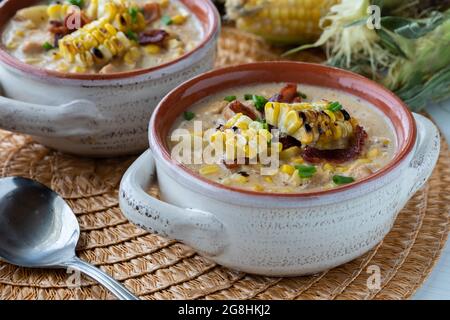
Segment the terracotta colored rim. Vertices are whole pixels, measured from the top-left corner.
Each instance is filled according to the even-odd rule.
[[[27,74],[31,74],[40,77],[47,77],[78,80],[110,80],[131,78],[163,69],[186,59],[204,47],[217,36],[220,28],[220,16],[214,4],[209,0],[180,0],[187,8],[197,16],[203,26],[205,35],[201,43],[194,49],[182,56],[176,59],[155,67],[140,69],[124,72],[108,74],[88,74],[64,73],[41,68],[27,64],[12,56],[6,51],[4,46],[0,42],[0,61]],[[12,0],[3,0],[0,4],[0,21],[4,22],[0,24],[0,28],[3,28],[5,23],[11,18],[18,9],[26,7],[38,1],[34,0],[26,0],[22,1]],[[0,30],[0,39],[2,33]]]
[[[170,92],[159,104],[152,117],[150,124],[150,145],[153,152],[157,152],[173,171],[181,170],[211,187],[215,187],[223,191],[229,191],[247,195],[280,198],[313,197],[331,194],[351,189],[379,178],[390,172],[400,164],[410,153],[415,146],[417,128],[412,114],[404,103],[394,94],[380,85],[362,76],[345,70],[317,64],[294,62],[260,62],[219,69],[198,76],[182,84]],[[276,82],[294,82],[343,90],[373,104],[387,116],[393,125],[397,138],[397,149],[396,154],[392,161],[382,169],[367,177],[353,183],[327,190],[297,193],[285,193],[259,192],[230,187],[208,180],[193,172],[187,167],[172,159],[168,150],[166,138],[176,118],[194,103],[212,94],[230,88],[248,84],[269,83]]]

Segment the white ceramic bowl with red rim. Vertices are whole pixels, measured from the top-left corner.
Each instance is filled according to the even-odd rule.
[[[217,70],[204,74],[186,82],[168,94],[160,104],[152,117],[149,135],[151,149],[142,155],[129,169],[122,180],[120,191],[120,204],[124,213],[131,221],[148,230],[184,242],[221,265],[246,272],[271,276],[294,276],[314,273],[331,268],[351,260],[367,252],[383,239],[391,228],[398,213],[412,196],[430,176],[438,157],[440,146],[439,134],[435,126],[423,116],[411,113],[403,102],[388,90],[366,78],[347,71],[320,65],[290,62],[272,62],[251,64]],[[224,89],[266,82],[293,82],[337,89],[359,97],[373,104],[389,118],[395,129],[398,147],[394,159],[381,170],[362,180],[330,190],[292,194],[260,193],[235,189],[206,180],[170,158],[167,137],[176,118],[198,100]],[[162,201],[148,195],[145,190],[157,175]]]
[[[148,148],[147,132],[148,122],[154,109],[165,94],[184,81],[213,68],[216,52],[216,46],[220,30],[220,17],[214,5],[210,0],[180,0],[198,18],[202,25],[204,36],[200,44],[193,50],[175,60],[156,67],[112,74],[71,74],[47,70],[26,64],[8,54],[4,47],[0,46],[0,128],[31,135],[39,142],[47,146],[69,153],[88,156],[113,156],[137,153]],[[17,1],[13,0],[5,0],[0,3],[0,30],[15,13],[19,9],[36,4],[36,0]],[[4,96],[1,95],[2,87]]]

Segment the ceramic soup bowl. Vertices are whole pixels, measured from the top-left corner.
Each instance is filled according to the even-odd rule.
[[[165,97],[152,117],[149,135],[151,151],[144,153],[129,169],[122,180],[120,192],[120,204],[124,213],[132,222],[152,232],[184,242],[219,264],[242,271],[270,276],[290,276],[310,274],[331,268],[349,261],[367,252],[383,239],[392,227],[397,215],[411,197],[424,183],[430,175],[438,158],[440,141],[437,128],[427,119],[420,115],[411,113],[399,98],[378,84],[353,73],[321,65],[287,62],[251,64],[212,71],[184,83]],[[176,118],[196,101],[224,89],[265,82],[270,83],[294,82],[341,90],[369,102],[381,111],[393,125],[397,141],[397,149],[393,159],[389,164],[370,176],[354,183],[328,190],[295,194],[277,194],[244,191],[217,184],[196,175],[180,164],[172,160],[168,148],[167,137]],[[157,175],[162,201],[147,195],[146,189]]]
[[[220,28],[220,20],[218,12],[210,1],[198,0],[182,0],[181,2],[196,16],[201,23],[204,35],[203,39],[197,47],[176,60],[156,67],[120,73],[104,74],[71,74],[45,70],[23,63],[9,55],[4,48],[0,47],[0,83],[4,94],[0,97],[0,128],[31,135],[39,142],[45,145],[65,152],[89,156],[114,156],[141,152],[148,147],[147,132],[148,122],[155,107],[164,95],[181,83],[212,68],[215,60],[216,45]],[[0,3],[0,30],[9,19],[20,9],[38,3],[31,0],[18,1],[5,0]]]

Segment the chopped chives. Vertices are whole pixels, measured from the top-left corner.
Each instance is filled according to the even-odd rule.
[[[298,96],[299,96],[304,99],[307,99],[307,95],[301,92],[298,92]]]
[[[252,99],[254,103],[255,107],[257,110],[262,112],[264,109],[265,104],[269,101],[265,98],[266,97],[255,95],[254,96],[253,94]]]
[[[195,113],[190,111],[186,111],[185,113],[184,111],[184,119],[188,121],[189,121],[195,118]]]
[[[313,176],[317,171],[316,167],[314,166],[300,165],[295,166],[295,167],[298,172],[299,176],[302,178],[309,178]]]
[[[135,7],[131,7],[130,9],[129,7],[129,13],[131,17],[132,23],[135,24],[138,22],[138,17],[139,9]]]
[[[333,176],[333,182],[337,185],[341,185],[351,183],[355,181],[355,179],[351,177],[345,176],[344,176],[337,175]]]
[[[245,93],[244,98],[246,101],[254,99],[253,98],[253,94],[246,94]]]
[[[237,99],[237,97],[233,95],[229,96],[228,96],[224,98],[225,101],[230,102],[231,102]]]
[[[335,101],[336,102],[331,102],[327,107],[328,110],[333,112],[340,111],[343,107],[339,102]]]
[[[127,32],[125,33],[127,37],[131,40],[138,41],[138,35],[134,32],[130,30],[127,30],[129,31],[125,31]]]
[[[162,23],[166,25],[171,25],[173,22],[171,17],[166,15],[164,15],[161,19]]]
[[[43,44],[43,48],[47,51],[54,49],[54,46],[48,42],[46,42]]]
[[[80,8],[83,8],[84,4],[84,0],[69,0],[69,1],[72,5],[77,6]]]

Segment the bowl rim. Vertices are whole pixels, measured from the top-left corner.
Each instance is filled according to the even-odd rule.
[[[304,198],[304,199],[330,195],[354,189],[385,176],[399,166],[411,152],[414,148],[417,137],[417,127],[412,113],[404,102],[391,91],[379,84],[367,78],[352,72],[338,68],[319,64],[302,62],[282,61],[268,61],[264,62],[256,62],[216,69],[202,74],[191,79],[183,83],[171,91],[160,101],[151,118],[149,125],[149,138],[150,148],[168,167],[179,175],[180,168],[183,174],[193,179],[204,187],[213,188],[217,191],[256,197],[261,198],[284,198],[289,199]],[[328,70],[333,72],[335,77],[341,75],[345,75],[363,83],[387,95],[396,102],[401,109],[402,113],[406,116],[407,127],[411,130],[406,138],[403,146],[398,146],[397,153],[391,161],[380,170],[360,180],[330,189],[291,193],[261,192],[237,188],[228,186],[209,180],[194,172],[182,164],[172,159],[169,152],[165,147],[160,135],[155,124],[158,120],[158,116],[163,109],[167,108],[166,104],[172,96],[177,95],[187,90],[193,85],[209,79],[210,78],[236,72],[248,71],[250,69],[267,69],[272,65],[286,66],[295,68],[312,66],[324,70]],[[386,115],[391,123],[394,126],[393,120]],[[378,110],[379,106],[372,103]]]
[[[216,36],[220,29],[220,15],[217,9],[210,0],[190,0],[193,1],[199,1],[199,5],[207,9],[208,24],[206,26],[206,30],[202,40],[196,47],[178,58],[170,61],[163,64],[148,68],[143,68],[124,72],[120,72],[108,74],[91,74],[60,72],[34,66],[21,61],[8,53],[2,41],[0,41],[0,61],[11,67],[27,74],[45,78],[56,78],[58,79],[100,81],[107,80],[127,79],[162,70],[187,59],[209,44]],[[0,3],[0,12],[9,3],[13,2],[13,0],[5,0]],[[5,24],[0,27],[0,40],[2,35]],[[205,23],[199,22],[205,27]],[[180,0],[182,3],[186,0]],[[191,11],[191,13],[196,14]]]

